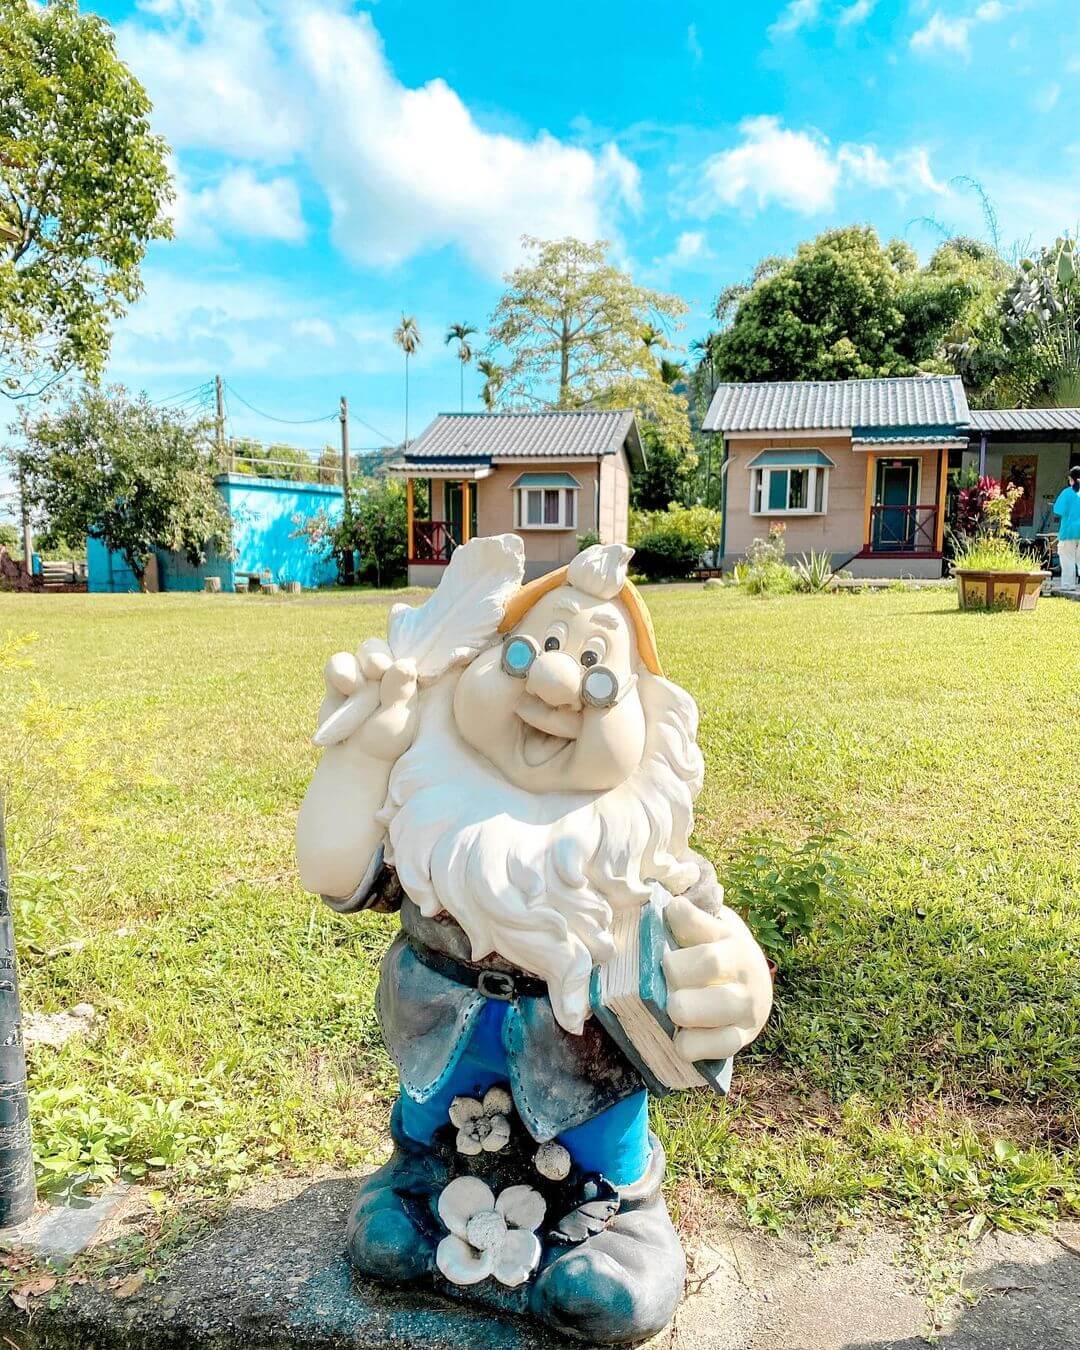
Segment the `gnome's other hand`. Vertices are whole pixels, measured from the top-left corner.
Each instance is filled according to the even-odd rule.
[[[393,762],[409,749],[415,736],[418,714],[417,674],[415,662],[410,659],[395,660],[386,642],[376,637],[362,643],[355,656],[347,652],[335,653],[323,669],[327,692],[319,713],[319,726],[348,699],[369,695],[370,707],[361,725],[347,739],[359,749],[376,758]]]
[[[681,895],[670,899],[664,913],[679,947],[664,954],[664,971],[669,991],[667,1010],[672,1021],[681,1028],[674,1040],[676,1050],[688,1062],[729,1058],[756,1038],[766,1021],[772,1004],[772,984],[766,959],[743,920],[727,907],[714,914],[706,913]]]

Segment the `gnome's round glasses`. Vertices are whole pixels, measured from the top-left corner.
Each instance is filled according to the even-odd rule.
[[[614,706],[636,681],[632,678],[620,692],[618,677],[610,668],[600,665],[592,665],[582,671],[581,697],[584,702],[593,707],[603,709]],[[503,671],[512,678],[525,679],[540,653],[539,646],[532,638],[524,635],[511,635],[503,640],[501,663]]]

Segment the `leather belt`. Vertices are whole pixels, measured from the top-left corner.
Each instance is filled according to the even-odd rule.
[[[486,998],[509,1002],[519,997],[543,997],[547,995],[546,981],[524,973],[514,973],[470,965],[443,953],[435,951],[419,941],[410,934],[405,934],[408,944],[418,959],[430,969],[461,985],[476,989]]]

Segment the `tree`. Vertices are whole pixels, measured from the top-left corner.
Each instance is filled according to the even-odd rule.
[[[458,344],[457,354],[460,364],[460,410],[464,411],[464,373],[465,367],[473,358],[473,349],[468,339],[477,332],[476,328],[470,325],[462,323],[450,324],[444,340],[445,345],[455,340]]]
[[[149,130],[150,103],[141,85],[116,56],[111,30],[99,16],[80,13],[74,0],[55,0],[40,6],[16,0],[0,4],[0,226],[0,387],[10,397],[36,393],[74,367],[95,379],[103,370],[110,348],[110,325],[141,292],[140,266],[150,241],[172,235],[167,209],[172,196],[164,141]]]
[[[479,359],[477,367],[479,372],[484,378],[485,382],[482,388],[480,396],[484,404],[486,411],[491,412],[495,409],[498,399],[498,395],[506,376],[505,369],[487,357]]]
[[[305,535],[314,546],[328,546],[339,560],[339,571],[344,575],[351,574],[351,560],[357,553],[360,558],[360,576],[373,574],[377,587],[405,576],[407,557],[407,499],[405,487],[396,479],[385,478],[353,483],[342,517],[333,522],[323,509],[308,519],[294,518],[296,536]]]
[[[964,249],[964,241],[952,241],[938,250],[928,267],[920,270],[915,252],[899,240],[883,246],[871,227],[854,226],[829,231],[799,246],[792,259],[765,258],[747,289],[728,288],[716,303],[721,322],[730,316],[730,323],[709,346],[717,380],[786,380],[841,379],[911,374],[920,369],[948,368],[946,343],[977,298],[1001,293],[1000,258],[986,246],[978,259]]]
[[[405,447],[409,445],[408,419],[409,415],[409,359],[420,349],[422,338],[418,323],[414,316],[407,316],[403,312],[400,323],[393,333],[393,339],[405,355],[405,414],[404,437]]]
[[[1003,337],[998,369],[986,389],[989,401],[1003,405],[1076,407],[1080,402],[1080,258],[1073,240],[1062,236],[1035,257],[1022,259],[1011,285],[1002,297],[1000,314]]]
[[[679,298],[642,287],[608,261],[608,243],[590,244],[571,238],[548,242],[525,237],[528,260],[506,277],[507,289],[494,311],[490,333],[492,347],[507,353],[505,380],[498,397],[507,406],[579,408],[633,407],[671,449],[692,454],[686,399],[664,383],[650,345],[642,338],[659,325],[676,322],[687,310]]]
[[[153,406],[144,394],[134,398],[119,386],[107,390],[85,389],[56,412],[24,421],[25,445],[16,458],[24,477],[27,496],[38,526],[51,537],[71,544],[87,535],[98,539],[111,550],[121,552],[143,590],[149,556],[158,548],[183,552],[194,567],[204,562],[210,546],[226,554],[230,547],[230,521],[214,484],[213,448],[205,426],[192,425],[173,411]]]

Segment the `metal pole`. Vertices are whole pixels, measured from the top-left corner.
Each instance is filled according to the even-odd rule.
[[[35,1186],[32,1159],[25,1062],[22,1034],[18,982],[2,801],[0,799],[0,1229],[16,1226],[31,1216],[35,1200]]]
[[[347,398],[343,395],[340,399],[340,410],[339,415],[341,430],[342,483],[346,497],[349,491],[351,479],[348,410]]]
[[[224,466],[224,427],[225,423],[223,385],[221,375],[215,375],[215,401],[216,405],[215,426],[215,439],[220,463]]]
[[[33,576],[33,534],[30,519],[30,515],[25,482],[25,471],[20,464],[19,473],[20,504],[22,536],[23,540],[23,567],[27,576]]]

